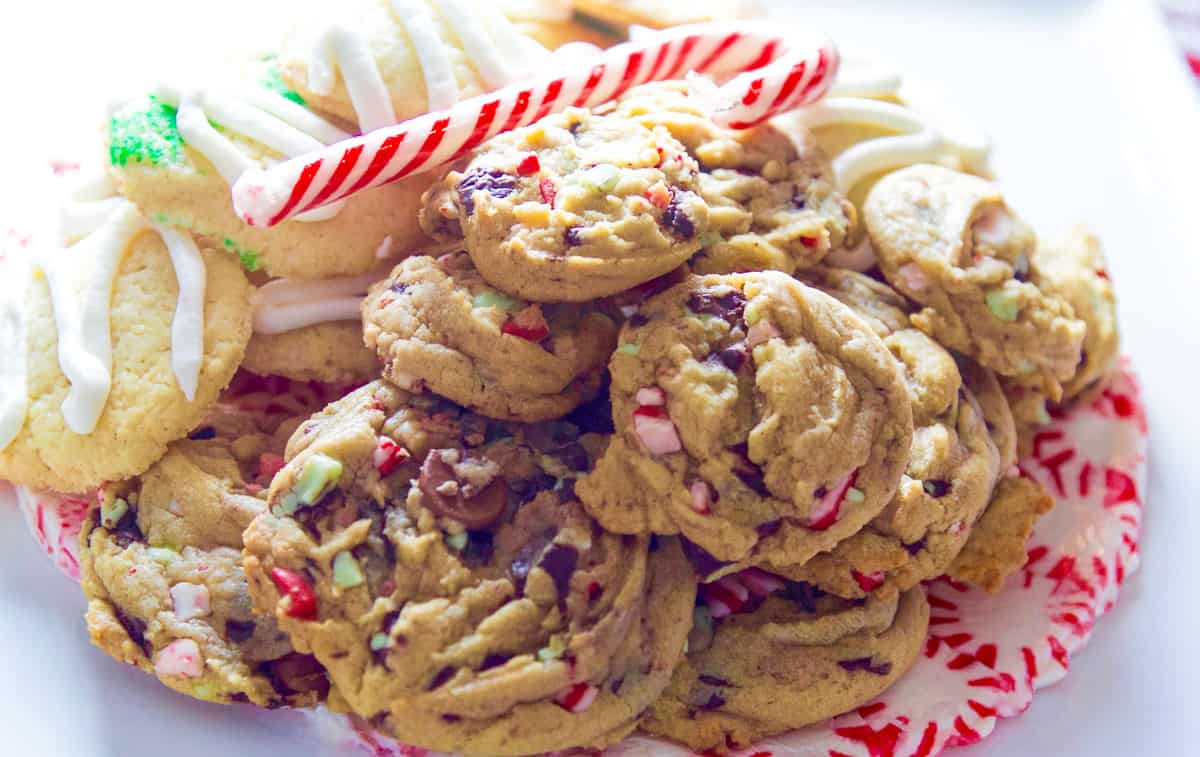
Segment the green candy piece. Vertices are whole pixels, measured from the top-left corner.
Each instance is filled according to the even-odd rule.
[[[865,499],[865,494],[859,489],[851,487],[847,490],[846,497],[847,500],[852,503],[862,503]]]
[[[106,529],[111,529],[115,528],[128,512],[128,503],[125,499],[117,498],[109,502],[103,503],[101,507],[101,524]]]
[[[598,164],[579,175],[579,183],[593,192],[602,193],[611,192],[618,184],[620,177],[620,172],[618,168],[609,164]]]
[[[1006,322],[1013,322],[1017,320],[1019,309],[1016,294],[1006,289],[997,289],[987,293],[986,300],[988,307],[995,317]]]
[[[131,163],[155,166],[180,164],[183,160],[183,141],[176,124],[176,108],[161,102],[153,96],[149,96],[146,100],[129,104],[114,114],[109,121],[109,157],[112,165],[124,167]]]
[[[359,563],[352,553],[348,551],[341,551],[335,557],[333,563],[333,576],[335,585],[342,588],[351,588],[361,585],[366,580]]]
[[[316,453],[309,457],[305,462],[298,479],[292,489],[300,507],[312,506],[337,486],[343,472],[343,466],[341,462],[322,453]]]
[[[284,82],[278,65],[273,63],[273,56],[267,61],[272,64],[267,66],[264,71],[261,83],[265,88],[276,93],[297,104],[303,106],[307,105],[304,99],[298,92],[293,90]]]
[[[167,564],[175,560],[177,556],[177,552],[171,548],[163,547],[149,547],[146,552],[153,560],[161,564]]]
[[[565,645],[562,639],[559,635],[553,635],[550,640],[548,646],[541,649],[537,652],[538,659],[544,662],[561,658],[565,651]]]
[[[445,538],[447,545],[452,549],[456,551],[462,551],[467,546],[468,540],[468,536],[466,532],[459,532],[452,534],[448,534]]]
[[[521,303],[514,299],[502,293],[490,290],[481,293],[474,298],[473,303],[473,308],[488,308],[492,307],[501,309],[507,311],[516,311],[521,309]]]
[[[635,356],[640,353],[640,345],[631,343],[621,345],[618,349],[619,353]]]
[[[386,633],[378,632],[371,636],[369,643],[370,649],[373,651],[380,651],[391,646],[391,639]]]

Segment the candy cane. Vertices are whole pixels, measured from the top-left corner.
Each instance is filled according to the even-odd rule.
[[[777,114],[817,101],[829,90],[841,61],[837,48],[826,38],[802,45],[783,39],[776,30],[750,24],[702,24],[679,27],[616,46],[568,72],[520,83],[314,152],[265,169],[250,169],[234,184],[234,208],[249,226],[267,227],[354,194],[445,164],[497,134],[524,126],[572,106],[588,107],[602,104],[643,83],[681,78],[690,72],[723,76],[740,74],[716,90],[711,116],[718,125],[746,130]]]

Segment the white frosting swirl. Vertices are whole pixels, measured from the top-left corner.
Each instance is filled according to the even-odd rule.
[[[276,279],[261,287],[256,294],[253,324],[255,333],[267,335],[284,333],[320,323],[359,320],[361,303],[371,285],[387,276],[392,265],[386,264],[370,272],[356,276],[314,280]]]

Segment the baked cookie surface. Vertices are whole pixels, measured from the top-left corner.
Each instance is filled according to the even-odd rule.
[[[614,321],[592,305],[530,303],[500,292],[485,281],[466,253],[455,252],[436,258],[425,256],[409,258],[394,269],[391,276],[373,287],[363,306],[365,340],[384,363],[384,375],[397,385],[411,388],[424,387],[494,418],[535,421],[562,416],[597,392],[605,363],[615,346],[617,327]]]
[[[289,444],[289,462],[271,486],[272,513],[259,517],[246,532],[247,571],[257,606],[275,614],[298,648],[311,652],[328,667],[344,706],[404,741],[427,748],[476,754],[526,754],[582,745],[601,747],[626,736],[665,686],[683,653],[696,583],[676,541],[604,534],[573,498],[574,479],[588,469],[606,440],[563,422],[524,426],[490,421],[430,395],[410,395],[381,381],[358,390],[300,427]]]
[[[917,165],[889,174],[873,187],[864,206],[864,218],[883,273],[892,286],[924,307],[912,316],[913,323],[945,346],[965,354],[998,373],[1039,389],[1055,400],[1061,396],[1061,383],[1074,376],[1086,330],[1067,301],[1039,287],[1031,278],[1030,261],[1037,243],[1032,231],[1009,210],[995,185],[982,179],[933,165]]]
[[[859,530],[891,501],[907,461],[913,433],[911,403],[897,362],[872,329],[842,303],[777,271],[748,274],[693,276],[643,304],[621,333],[621,345],[611,360],[613,417],[617,432],[595,471],[576,486],[583,503],[605,528],[620,533],[682,534],[701,576],[731,570],[730,565],[798,566]]]
[[[506,292],[538,302],[582,302],[626,290],[675,269],[697,251],[708,224],[708,206],[697,193],[698,165],[665,129],[651,129],[618,114],[596,115],[584,109],[573,109],[492,139],[471,158],[462,171],[451,171],[427,196],[421,222],[428,232],[445,236],[461,235],[482,276]]]

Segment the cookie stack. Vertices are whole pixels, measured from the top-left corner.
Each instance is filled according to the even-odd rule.
[[[59,228],[30,230],[4,260],[31,284],[4,293],[11,355],[0,413],[0,477],[95,497],[80,543],[88,626],[98,646],[191,697],[272,707],[327,705],[415,747],[480,755],[518,755],[612,745],[638,729],[708,752],[737,748],[862,706],[899,679],[917,658],[930,622],[922,583],[947,573],[995,590],[1025,560],[1024,541],[1053,501],[1015,465],[1051,406],[1088,397],[1110,372],[1118,349],[1112,293],[1097,242],[1084,231],[1041,245],[988,180],[935,162],[898,167],[844,187],[832,161],[869,136],[781,121],[738,133],[715,127],[692,87],[679,81],[644,86],[595,111],[574,109],[490,140],[438,177],[419,177],[350,198],[342,206],[268,230],[242,227],[229,207],[228,183],[244,170],[498,85],[549,58],[497,15],[484,27],[431,0],[398,15],[392,3],[362,0],[359,15],[302,28],[233,91],[160,89],[113,112],[104,176],[71,190]]]

